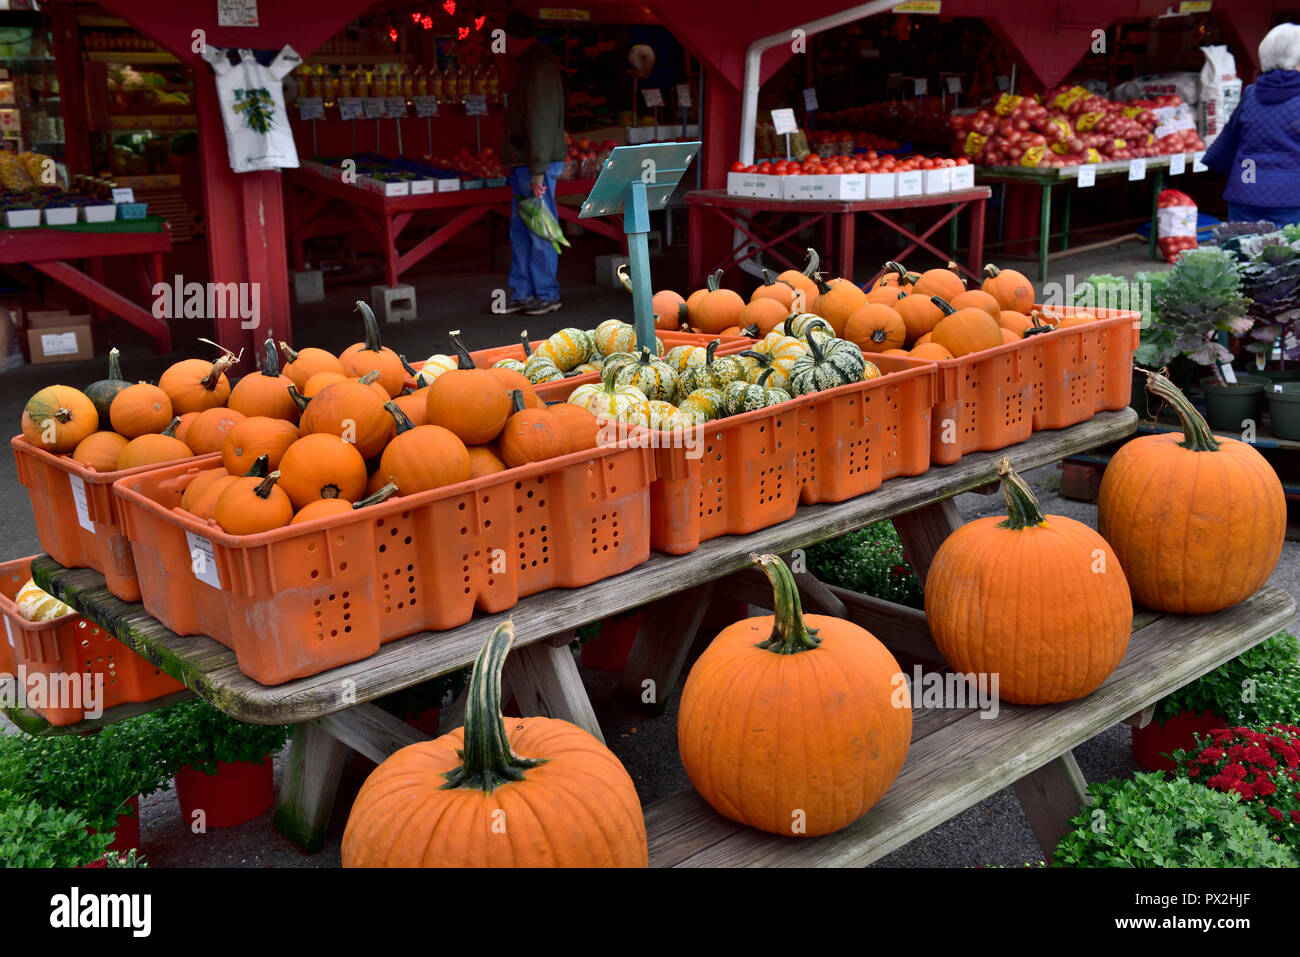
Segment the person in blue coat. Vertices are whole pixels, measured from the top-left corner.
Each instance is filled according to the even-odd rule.
[[[1261,73],[1255,83],[1245,88],[1240,102],[1223,130],[1207,150],[1203,161],[1209,168],[1228,177],[1224,192],[1230,220],[1243,222],[1268,220],[1279,226],[1300,222],[1300,169],[1300,26],[1288,23],[1271,29],[1259,46]]]

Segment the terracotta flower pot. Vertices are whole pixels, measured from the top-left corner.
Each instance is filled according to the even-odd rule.
[[[207,828],[236,826],[258,817],[270,807],[274,797],[273,767],[269,754],[259,762],[218,762],[218,771],[211,775],[187,766],[178,771],[174,780],[183,819],[188,827],[194,825],[196,809],[204,812],[204,823]]]
[[[1195,713],[1184,711],[1166,720],[1162,726],[1154,720],[1144,728],[1131,728],[1133,757],[1141,765],[1149,770],[1171,771],[1175,764],[1163,755],[1179,750],[1190,749],[1196,746],[1195,734],[1207,735],[1212,729],[1228,727],[1226,720],[1210,711]]]
[[[644,619],[644,613],[637,613],[626,617],[605,619],[601,624],[600,631],[596,638],[582,645],[580,652],[583,664],[587,667],[603,671],[622,672]]]
[[[108,851],[116,851],[125,856],[132,849],[140,849],[139,796],[135,795],[123,804],[128,810],[119,815],[114,833],[114,839],[108,846]],[[101,867],[106,866],[104,859],[101,858],[83,867]],[[93,828],[86,828],[91,835],[97,831]]]

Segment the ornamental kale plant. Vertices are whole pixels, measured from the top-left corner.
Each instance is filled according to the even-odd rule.
[[[1217,247],[1204,247],[1184,251],[1168,274],[1169,280],[1152,297],[1162,323],[1172,335],[1172,342],[1153,356],[1144,356],[1140,361],[1149,366],[1148,357],[1162,367],[1178,354],[1186,355],[1196,363],[1212,367],[1218,377],[1217,363],[1231,361],[1232,355],[1218,340],[1220,331],[1239,337],[1250,331],[1254,321],[1247,313],[1251,301],[1241,294],[1241,281],[1236,260],[1229,252]]]
[[[1178,751],[1172,756],[1180,774],[1218,792],[1237,795],[1252,818],[1266,827],[1276,840],[1285,845],[1294,853],[1300,852],[1300,726],[1275,724],[1259,731],[1243,727],[1217,730],[1199,740],[1197,748]]]

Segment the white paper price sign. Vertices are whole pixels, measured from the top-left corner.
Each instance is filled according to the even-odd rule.
[[[1010,89],[1010,77],[1007,75],[998,75],[996,78],[996,82],[997,86],[1000,91],[1006,91]]]
[[[692,106],[692,99],[690,86],[686,83],[680,83],[675,85],[676,96],[679,108],[688,109]]]
[[[946,91],[953,94],[962,92],[962,81],[960,77],[954,76],[945,77]]]
[[[486,94],[467,94],[465,98],[466,115],[473,116],[486,115],[488,111],[487,108]]]
[[[413,100],[416,116],[420,118],[425,118],[439,115],[438,105],[438,101],[437,97],[431,96],[415,96]]]
[[[1146,158],[1139,157],[1131,159],[1129,163],[1128,176],[1128,181],[1140,181],[1145,179],[1146,175]]]
[[[1208,171],[1208,167],[1202,162],[1206,151],[1198,151],[1193,154],[1193,162],[1192,173],[1199,173]]]
[[[914,95],[920,96],[928,93],[928,78],[913,78],[912,81]]]
[[[1169,175],[1180,175],[1184,173],[1186,168],[1186,156],[1181,153],[1171,154],[1169,169]]]
[[[383,97],[366,97],[363,101],[364,118],[368,119],[382,119],[385,115],[385,101]]]
[[[391,96],[385,98],[385,114],[387,119],[400,119],[405,117],[407,110],[405,98],[401,96]]]
[[[819,109],[817,97],[817,93],[815,88],[807,88],[803,90],[803,95],[805,110],[811,112]]]
[[[135,202],[133,188],[113,188],[111,192],[112,200],[114,204],[130,204]]]
[[[193,534],[187,530],[185,534],[190,551],[191,567],[191,572],[196,579],[217,589],[221,590],[221,584],[212,542],[207,538]]]
[[[338,103],[340,114],[340,118],[344,120],[354,120],[362,118],[364,114],[362,99],[357,97],[345,97],[339,98]]]
[[[323,118],[325,114],[323,98],[317,97],[311,97],[307,98],[298,98],[297,104],[300,115],[300,119],[306,121]]]
[[[798,128],[793,109],[789,108],[771,110],[772,119],[774,126],[774,130],[777,135],[782,135],[796,132]]]
[[[657,88],[643,88],[641,91],[643,98],[647,107],[655,107],[662,106],[664,103],[661,90]]]
[[[1094,186],[1096,177],[1096,165],[1086,164],[1078,166],[1077,181],[1078,188],[1085,188]]]
[[[89,513],[87,498],[87,491],[83,478],[69,473],[69,481],[79,525],[83,528],[93,533],[96,529]]]

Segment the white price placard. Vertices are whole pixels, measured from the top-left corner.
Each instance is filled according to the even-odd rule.
[[[1198,151],[1193,154],[1193,160],[1192,173],[1199,173],[1208,171],[1208,167],[1202,162],[1206,151]]]
[[[772,119],[774,126],[774,130],[777,135],[797,132],[798,128],[793,109],[789,108],[771,110]]]
[[[42,333],[40,337],[42,353],[46,356],[75,355],[79,349],[76,332],[66,332],[64,333]]]
[[[218,27],[259,27],[258,7],[256,0],[218,0]]]
[[[643,88],[641,91],[646,106],[650,108],[662,106],[664,102],[660,88]]]
[[[439,115],[438,104],[438,98],[434,96],[415,96],[413,100],[416,116],[420,118],[425,118]]]
[[[187,530],[186,537],[190,555],[190,569],[195,578],[219,590],[221,589],[221,584],[212,543],[206,538],[194,534]]]
[[[1186,168],[1186,156],[1180,153],[1170,155],[1169,175],[1180,175],[1184,173]]]
[[[1078,167],[1077,178],[1077,184],[1079,188],[1085,188],[1094,186],[1096,177],[1096,169],[1095,165],[1089,164],[1083,164]]]
[[[803,95],[805,110],[811,112],[819,109],[817,97],[817,93],[815,88],[810,87],[803,90]]]
[[[407,109],[405,98],[401,96],[390,96],[385,98],[385,116],[389,119],[400,119],[406,117]]]
[[[129,204],[135,202],[134,196],[132,188],[113,188],[111,192],[112,200],[114,204]]]
[[[948,93],[960,93],[962,90],[962,81],[960,77],[954,76],[949,76],[945,78],[946,89]]]
[[[1224,380],[1227,384],[1234,385],[1238,383],[1238,380],[1235,371],[1231,365],[1221,365],[1220,369]]]
[[[87,491],[83,478],[69,473],[69,480],[75,508],[79,524],[88,531],[95,532],[95,526],[89,514],[87,499]]]
[[[363,99],[363,105],[364,117],[367,119],[380,119],[384,118],[385,112],[385,101],[383,97],[367,97]]]
[[[1134,158],[1129,161],[1128,176],[1128,181],[1140,181],[1145,179],[1146,175],[1146,159],[1142,157]]]
[[[1010,88],[1010,77],[1007,75],[998,75],[996,78],[996,82],[997,86],[1000,91],[1008,91]]]
[[[300,115],[300,119],[305,121],[321,119],[325,115],[323,98],[317,97],[298,98],[297,104]]]
[[[692,106],[692,99],[690,86],[686,83],[677,83],[675,87],[677,101],[679,108],[688,109]]]
[[[362,118],[364,111],[362,99],[357,97],[343,97],[338,99],[338,103],[340,114],[340,119],[345,120],[354,120]]]
[[[486,115],[488,111],[487,108],[487,99],[485,94],[466,94],[465,101],[466,115],[473,116]]]
[[[912,78],[913,94],[919,96],[928,94],[928,78]]]

